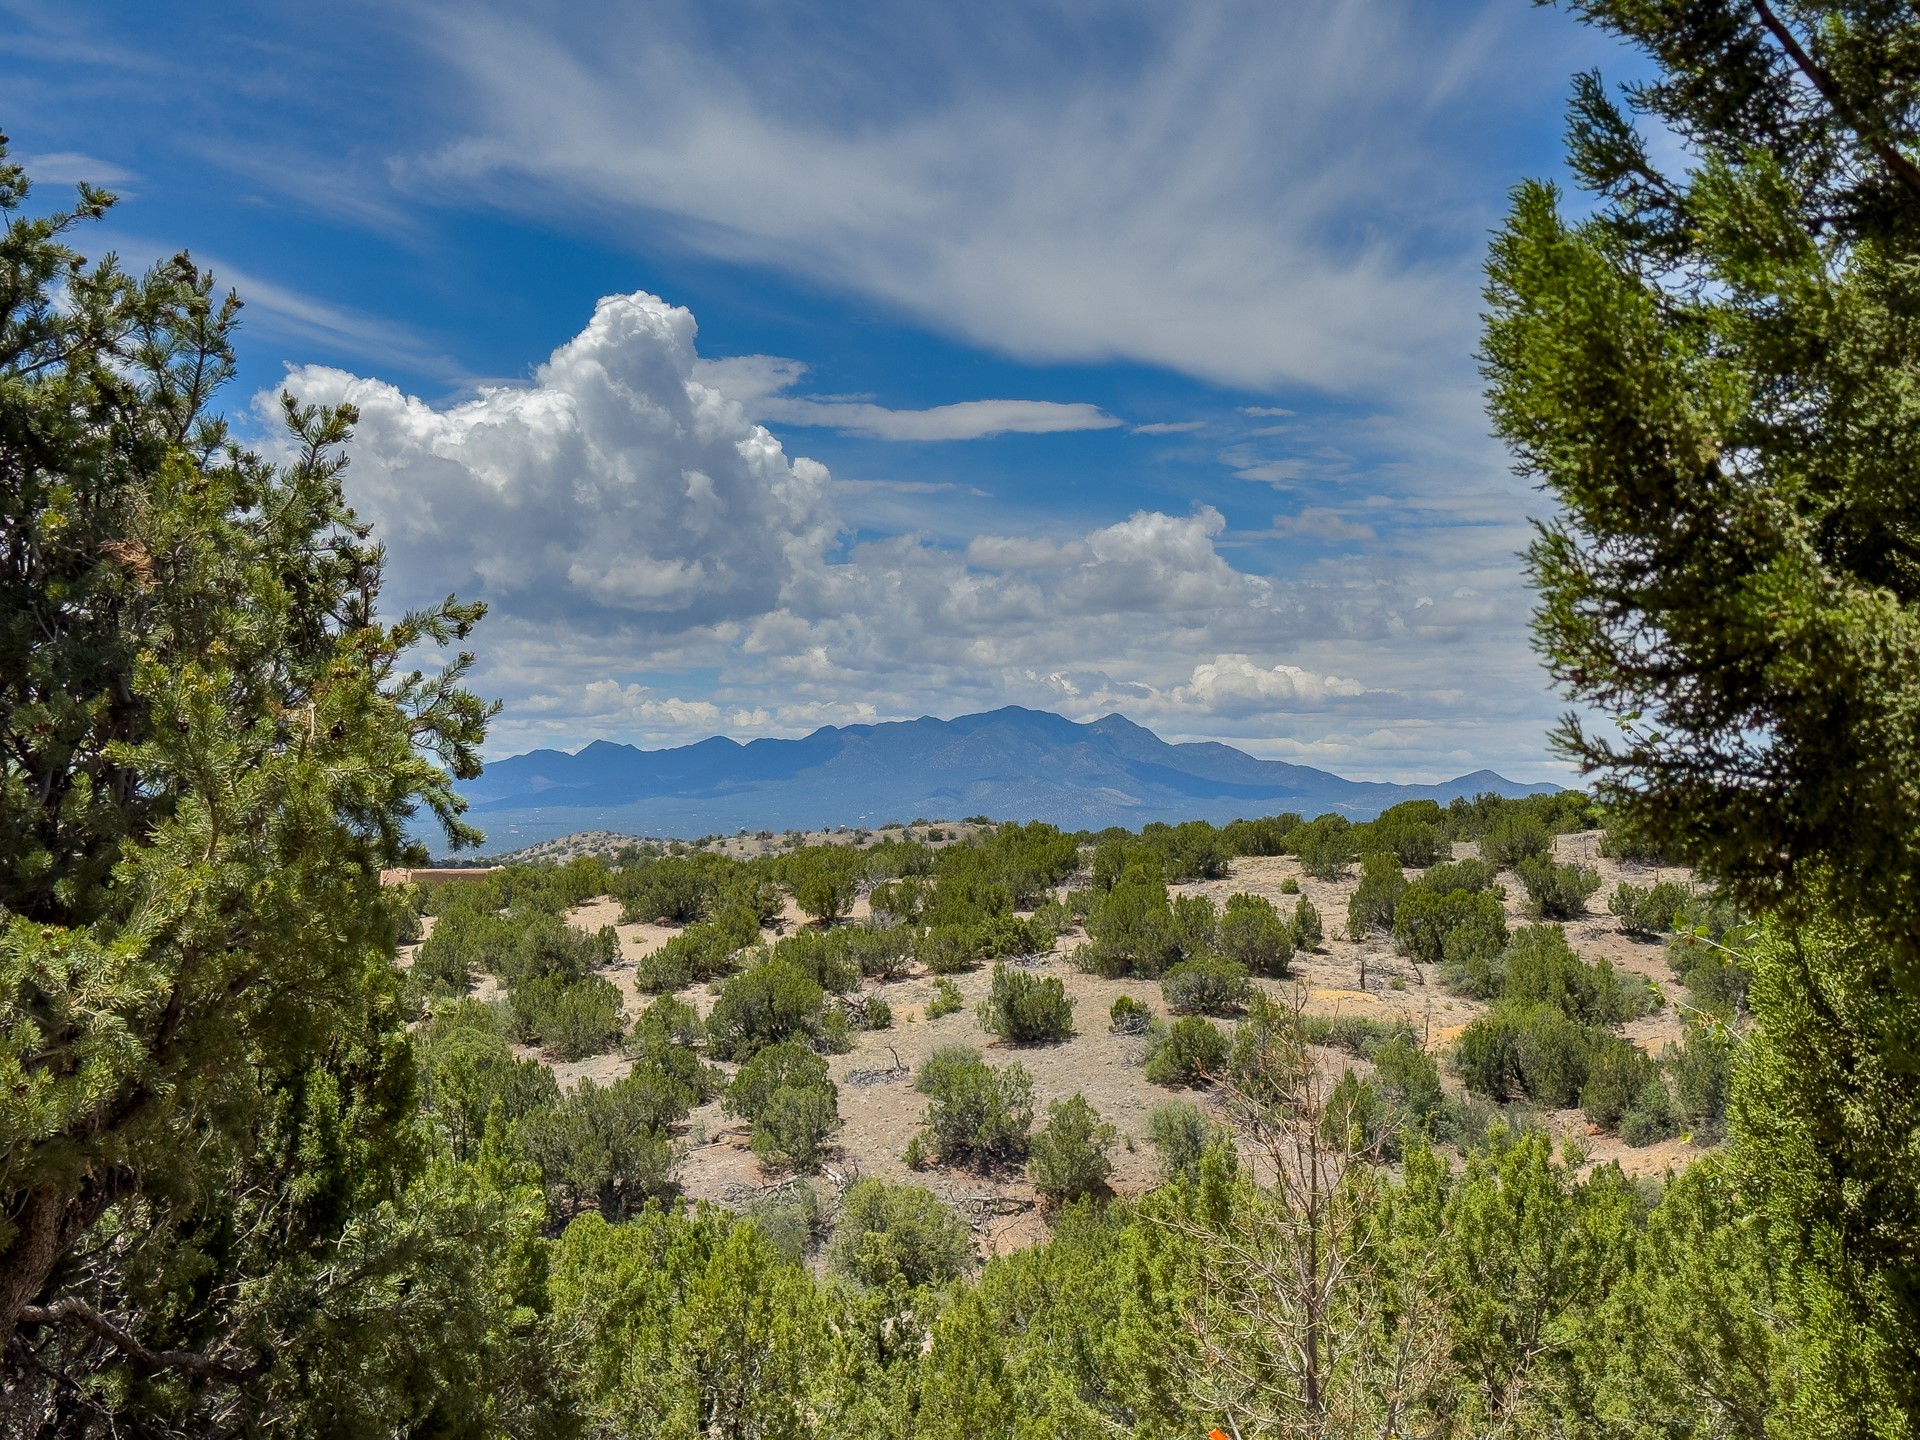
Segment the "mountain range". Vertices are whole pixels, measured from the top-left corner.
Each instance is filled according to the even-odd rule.
[[[822,728],[801,739],[759,739],[743,744],[722,736],[677,748],[650,751],[602,740],[573,753],[541,749],[494,762],[476,779],[460,786],[492,849],[509,850],[585,829],[688,838],[746,829],[813,829],[982,814],[998,819],[1046,821],[1068,829],[1137,828],[1150,821],[1227,820],[1294,810],[1309,816],[1333,810],[1361,820],[1405,799],[1440,800],[1491,791],[1510,796],[1556,790],[1555,785],[1517,783],[1485,769],[1431,786],[1355,781],[1310,767],[1259,759],[1221,743],[1169,743],[1117,713],[1083,724],[1048,712],[1011,707],[962,717]]]

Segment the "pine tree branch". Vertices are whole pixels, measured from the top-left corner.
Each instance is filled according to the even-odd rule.
[[[264,1367],[261,1363],[238,1367],[196,1351],[150,1349],[129,1331],[116,1324],[83,1300],[68,1295],[44,1306],[34,1305],[23,1306],[18,1317],[22,1323],[50,1325],[66,1322],[75,1322],[111,1344],[136,1365],[148,1370],[179,1369],[234,1384],[241,1383],[259,1374]]]
[[[1870,134],[1844,97],[1830,74],[1811,57],[1791,30],[1775,15],[1767,0],[1753,0],[1755,11],[1762,25],[1782,48],[1795,66],[1829,104],[1837,115],[1894,173],[1910,192],[1920,198],[1920,168],[1889,143]]]

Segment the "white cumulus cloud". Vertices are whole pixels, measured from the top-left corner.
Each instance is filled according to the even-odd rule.
[[[1246,654],[1223,654],[1194,668],[1190,682],[1171,693],[1175,702],[1210,714],[1245,715],[1278,712],[1322,705],[1330,700],[1364,695],[1365,687],[1355,680],[1333,675],[1316,674],[1287,663],[1262,668]]]

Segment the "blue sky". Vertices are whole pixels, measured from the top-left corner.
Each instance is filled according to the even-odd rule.
[[[1086,719],[1116,709],[1174,739],[1208,738],[1366,778],[1435,779],[1487,764],[1524,779],[1557,775],[1542,738],[1558,707],[1527,645],[1528,598],[1516,555],[1541,504],[1486,437],[1473,358],[1481,253],[1518,178],[1556,174],[1568,76],[1593,64],[1624,78],[1628,61],[1561,13],[1513,0],[1333,0],[1284,4],[333,4],[0,3],[0,121],[52,201],[74,179],[107,182],[124,201],[88,243],[144,263],[184,246],[237,287],[249,307],[229,410],[269,449],[272,393],[361,405],[349,494],[390,543],[395,603],[458,592],[489,601],[477,681],[506,702],[491,753],[609,738],[653,745],[1026,704]]]

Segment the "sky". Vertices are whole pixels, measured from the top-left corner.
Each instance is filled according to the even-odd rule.
[[[631,3],[134,4],[0,0],[0,122],[50,207],[79,179],[106,184],[122,201],[80,244],[145,265],[185,248],[247,302],[227,411],[252,445],[275,451],[277,394],[359,407],[347,494],[389,546],[388,604],[485,599],[474,684],[503,701],[489,755],[615,739],[648,747],[1024,705],[1087,720],[1116,710],[1174,740],[1209,739],[1356,777],[1428,782],[1486,766],[1520,779],[1567,778],[1545,741],[1560,706],[1530,646],[1522,549],[1546,504],[1488,435],[1475,356],[1484,248],[1522,177],[1557,178],[1569,77],[1587,67],[1627,79],[1632,61],[1561,11],[1510,0],[1291,0],[1287,3]]]

